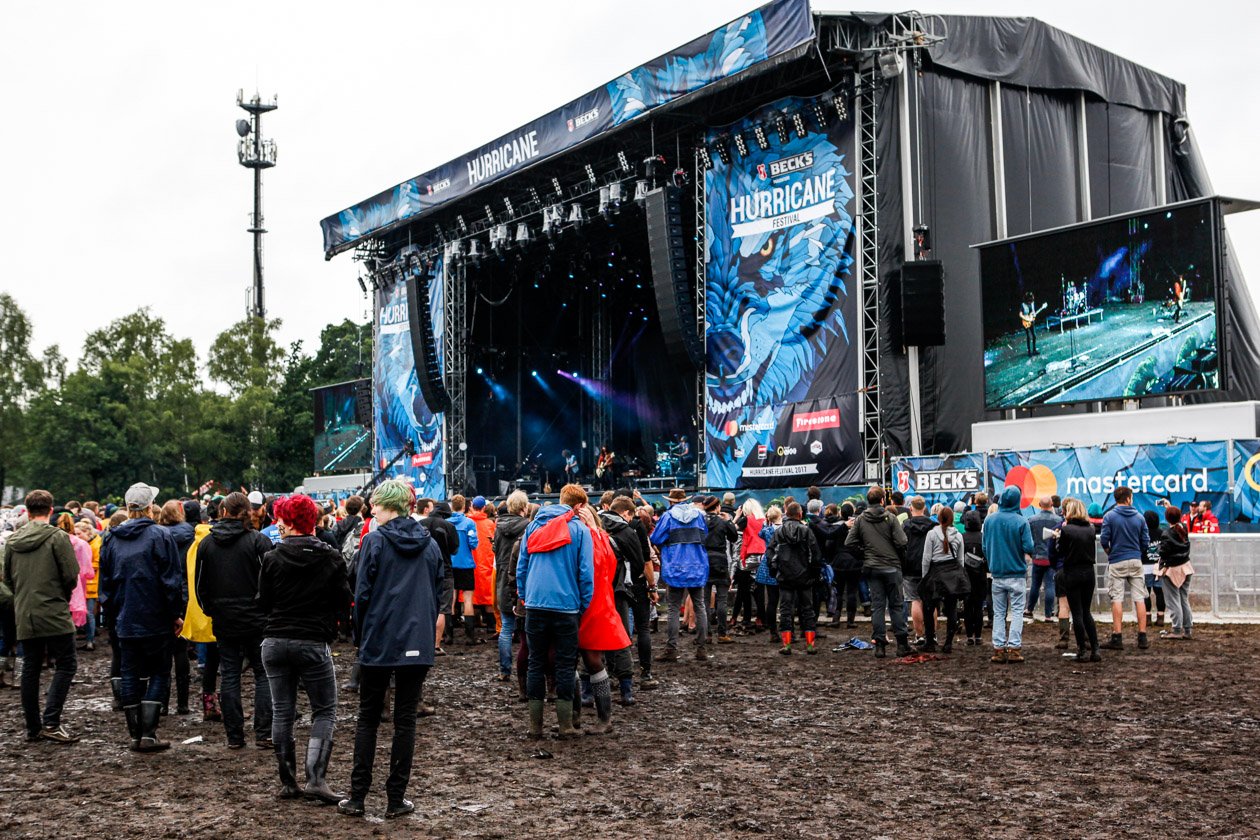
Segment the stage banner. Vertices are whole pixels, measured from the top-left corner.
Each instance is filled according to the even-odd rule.
[[[556,155],[682,97],[764,63],[804,49],[815,37],[808,0],[777,0],[636,69],[522,127],[448,163],[398,185],[321,221],[325,255],[328,259],[361,240]]]
[[[732,147],[729,164],[715,156],[705,175],[706,334],[707,338],[706,391],[707,482],[714,488],[787,487],[807,477],[816,485],[860,482],[864,470],[856,393],[858,385],[857,281],[853,272],[853,124],[833,119],[820,129],[810,99],[788,98],[769,105],[736,124],[710,133],[707,142],[729,142],[736,132],[744,136],[748,155],[740,157]],[[772,130],[775,117],[790,120],[795,113],[804,119],[804,137],[791,130],[785,143]],[[770,144],[765,151],[754,141],[754,127],[760,125]],[[828,106],[819,109],[826,120],[835,115]]]
[[[1114,489],[1125,484],[1133,490],[1135,507],[1141,510],[1159,510],[1158,504],[1165,500],[1184,509],[1200,500],[1210,500],[1215,510],[1224,510],[1229,498],[1229,472],[1228,445],[1225,441],[1200,443],[1112,446],[1105,451],[1098,447],[994,453],[988,457],[989,479],[995,491],[1013,484],[1021,489],[1021,506],[1027,515],[1035,514],[1038,497],[1056,495],[1081,499],[1088,505],[1096,503],[1105,511],[1114,506]]]
[[[1229,519],[1234,522],[1255,524],[1260,522],[1260,440],[1238,440],[1232,442],[1235,474],[1233,496]],[[1225,512],[1217,509],[1214,504],[1214,510],[1223,524],[1226,520]]]
[[[954,455],[899,458],[892,463],[891,489],[900,492],[908,499],[915,495],[922,495],[929,505],[936,503],[951,504],[959,500],[968,501],[973,494],[985,489],[986,479],[985,456],[981,453],[959,453]]]
[[[377,289],[373,362],[375,449],[375,469],[383,469],[402,451],[408,438],[415,444],[415,454],[401,457],[389,471],[389,477],[400,477],[412,484],[418,497],[446,498],[443,436],[444,418],[430,411],[420,391],[412,349],[405,282],[399,282],[390,287]],[[443,264],[439,259],[430,287],[430,306],[440,361],[444,356],[443,323],[444,279]]]

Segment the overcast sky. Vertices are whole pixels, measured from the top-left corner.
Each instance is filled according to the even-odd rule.
[[[236,161],[236,89],[279,95],[280,109],[266,118],[265,133],[279,144],[279,165],[265,174],[265,272],[269,316],[283,318],[282,340],[313,344],[328,321],[367,316],[350,254],[324,262],[318,220],[471,149],[759,5],[748,0],[381,2],[254,3],[24,3],[7,5],[0,40],[0,83],[8,116],[0,144],[0,288],[12,292],[34,322],[36,351],[54,342],[76,363],[85,332],[147,304],[179,337],[192,337],[202,358],[216,333],[243,316],[251,277],[251,177]],[[1255,162],[1260,119],[1254,104],[1260,73],[1234,31],[1248,16],[1242,3],[1100,2],[943,2],[923,6],[922,12],[1031,15],[1187,84],[1189,117],[1219,193],[1260,199],[1260,169]],[[1260,288],[1260,210],[1227,222],[1253,291]],[[861,9],[896,11],[905,5],[862,0]],[[814,9],[842,7],[831,0]]]

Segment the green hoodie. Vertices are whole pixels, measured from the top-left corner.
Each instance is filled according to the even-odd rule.
[[[31,522],[18,530],[5,542],[0,560],[4,583],[13,594],[18,641],[35,638],[71,634],[76,631],[67,604],[79,579],[79,568],[68,534],[45,522]]]

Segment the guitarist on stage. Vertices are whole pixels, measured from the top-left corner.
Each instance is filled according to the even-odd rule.
[[[609,490],[613,488],[614,476],[613,465],[616,457],[615,453],[609,449],[608,444],[600,446],[600,451],[596,466],[596,476],[602,490]]]
[[[1047,305],[1037,308],[1033,293],[1029,292],[1025,296],[1020,308],[1020,318],[1025,334],[1028,357],[1040,355],[1036,345],[1035,326],[1036,321],[1041,311],[1045,309]]]

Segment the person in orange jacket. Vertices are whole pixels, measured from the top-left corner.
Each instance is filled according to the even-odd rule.
[[[479,495],[472,500],[470,518],[476,526],[478,540],[477,545],[472,551],[474,562],[474,586],[473,602],[476,612],[483,615],[490,611],[495,617],[495,628],[498,633],[498,614],[495,603],[493,538],[495,533],[495,521],[493,517],[493,506],[488,506],[486,498]]]

